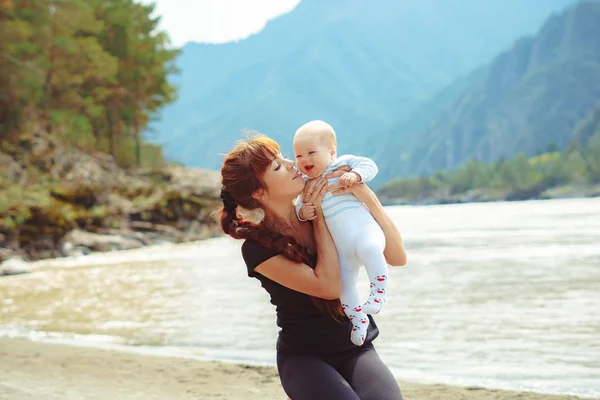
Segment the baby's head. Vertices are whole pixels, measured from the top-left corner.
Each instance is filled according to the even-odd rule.
[[[331,126],[324,121],[316,120],[307,123],[302,126],[296,131],[293,142],[293,147],[297,165],[301,172],[310,178],[319,177],[336,157],[336,137],[335,132]]]

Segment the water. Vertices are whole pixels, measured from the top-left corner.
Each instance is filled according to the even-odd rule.
[[[404,236],[409,253],[409,266],[391,269],[390,298],[382,314],[376,317],[381,333],[375,343],[381,355],[399,379],[600,397],[600,198],[531,202],[388,208]],[[0,279],[1,334],[90,344],[97,346],[134,346],[138,350],[223,359],[273,363],[276,332],[274,309],[257,280],[247,278],[239,250],[240,243],[225,237],[204,242],[38,262],[33,274]],[[366,297],[367,281],[363,273],[360,287]]]

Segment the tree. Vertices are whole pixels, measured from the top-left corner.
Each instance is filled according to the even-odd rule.
[[[578,182],[582,182],[585,180],[587,167],[586,162],[579,150],[576,150],[566,154],[566,164],[569,177],[571,181]]]
[[[155,5],[142,5],[130,0],[123,0],[99,10],[101,17],[106,20],[106,28],[100,35],[104,48],[119,59],[119,70],[116,83],[110,89],[108,98],[107,119],[109,121],[110,151],[114,155],[114,136],[121,129],[123,120],[130,127],[136,144],[136,163],[139,167],[141,157],[141,132],[146,127],[151,115],[167,104],[175,99],[176,90],[168,81],[168,75],[178,72],[173,64],[179,50],[168,49],[169,40],[165,33],[157,32],[159,18],[152,17]]]
[[[152,116],[162,107],[175,99],[176,90],[168,81],[169,75],[176,72],[174,62],[179,50],[170,49],[168,36],[157,30],[159,19],[152,16],[155,6],[139,4],[133,0],[0,0],[2,8],[1,18],[0,65],[0,116],[3,123],[0,138],[6,138],[9,132],[18,132],[26,121],[45,125],[47,131],[73,142],[106,151],[115,156],[130,141],[135,144],[135,152],[116,160],[128,164],[132,155],[137,165],[141,163],[142,133]]]
[[[41,54],[43,49],[36,35],[36,26],[45,25],[48,18],[48,13],[42,0],[35,1],[31,0],[27,9],[23,9],[19,1],[2,1],[2,9],[0,29],[0,77],[0,110],[3,124],[0,138],[4,139],[13,131],[18,129],[24,114],[33,109],[39,102],[42,92],[44,72],[41,67]]]

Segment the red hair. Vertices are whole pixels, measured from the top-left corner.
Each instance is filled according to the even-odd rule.
[[[252,195],[259,189],[267,190],[263,178],[264,174],[273,161],[280,153],[280,146],[273,140],[263,135],[256,135],[240,143],[226,156],[221,169],[222,181],[222,197],[224,205],[220,211],[222,231],[236,239],[253,239],[264,247],[281,254],[292,261],[311,265],[311,256],[308,248],[291,236],[283,234],[262,223],[255,223],[242,217],[238,211],[238,206],[248,210],[254,210],[262,208],[260,204]],[[329,300],[311,297],[318,309],[339,322],[344,315],[339,300]]]

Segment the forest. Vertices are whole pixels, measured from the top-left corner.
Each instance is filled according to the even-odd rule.
[[[174,62],[179,50],[171,48],[167,34],[157,30],[159,18],[153,14],[154,6],[141,4],[132,0],[2,0],[0,56],[0,118],[1,124],[0,141],[13,140],[21,133],[41,129],[64,141],[86,151],[109,153],[123,167],[151,165],[162,161],[161,148],[144,141],[143,132],[161,107],[175,100],[176,88],[169,83],[169,75],[178,72]]]

